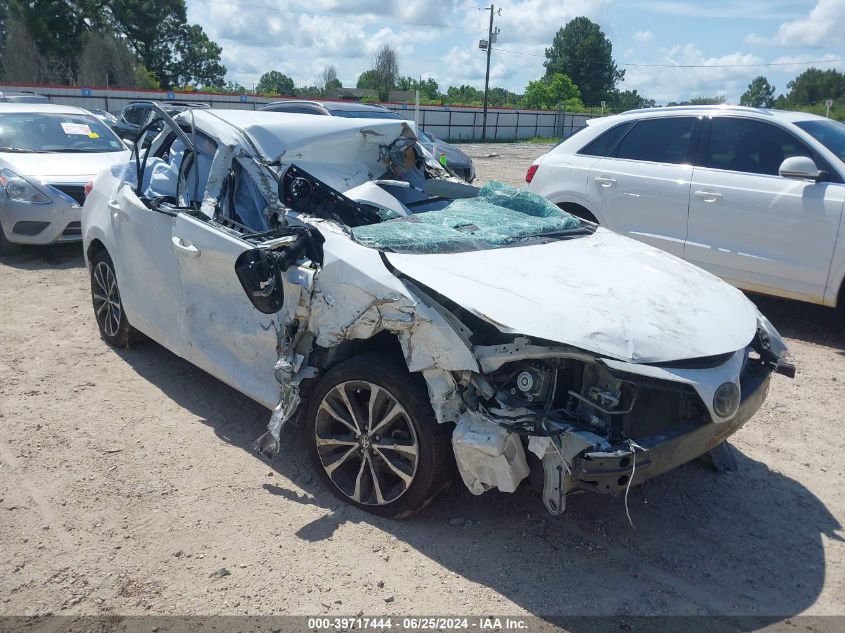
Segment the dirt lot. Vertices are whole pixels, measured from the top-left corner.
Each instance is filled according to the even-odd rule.
[[[0,614],[68,613],[73,614],[519,614],[751,614],[779,620],[797,614],[845,614],[845,553],[841,525],[845,516],[845,438],[841,406],[845,403],[845,324],[831,311],[801,304],[754,298],[790,342],[799,373],[794,382],[777,375],[764,408],[734,438],[739,472],[721,475],[696,462],[631,491],[629,506],[635,529],[628,524],[622,499],[583,495],[571,498],[567,513],[558,520],[544,514],[538,500],[526,493],[473,496],[457,486],[420,517],[388,522],[337,503],[312,474],[297,434],[287,435],[280,455],[269,464],[252,453],[251,442],[264,431],[269,412],[150,341],[126,350],[109,349],[97,335],[79,246],[32,250],[0,262]],[[468,145],[482,177],[519,181],[543,146]]]

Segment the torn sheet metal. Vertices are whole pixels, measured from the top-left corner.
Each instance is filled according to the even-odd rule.
[[[756,308],[742,293],[710,274],[671,255],[600,228],[592,235],[538,245],[448,254],[385,254],[390,263],[403,273],[452,300],[505,333],[522,334],[578,347],[610,358],[640,363],[663,362],[729,353],[745,347],[757,332]]]
[[[326,258],[315,279],[315,289],[307,328],[314,333],[317,345],[328,348],[350,339],[368,339],[384,329],[398,335],[410,371],[422,371],[426,369],[466,370],[477,371],[479,367],[467,345],[438,312],[416,298],[411,290],[387,270],[377,251],[363,247],[351,241],[330,223],[321,223],[326,241],[324,247]]]

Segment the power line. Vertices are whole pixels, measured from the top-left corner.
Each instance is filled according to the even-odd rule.
[[[831,59],[786,62],[762,63],[736,64],[655,64],[633,63],[616,63],[620,66],[641,67],[676,68],[722,68],[745,67],[764,67],[804,65],[808,65],[845,62],[845,58]],[[521,55],[541,58],[545,58],[545,55],[519,51],[497,48],[495,52],[502,53],[502,52]],[[580,60],[584,63],[607,65],[608,62],[597,60]]]
[[[285,9],[268,5],[242,2],[234,2],[230,0],[205,0],[210,3],[242,8],[253,8],[282,13],[310,16],[317,16],[344,19],[356,19],[367,17],[372,22],[394,23],[415,26],[420,26],[444,29],[457,29],[467,31],[475,31],[486,32],[486,29],[468,27],[464,25],[441,24],[406,21],[363,14],[356,15],[303,10]],[[445,4],[430,1],[432,0],[406,0],[422,2],[429,4]],[[457,6],[449,3],[449,6]]]

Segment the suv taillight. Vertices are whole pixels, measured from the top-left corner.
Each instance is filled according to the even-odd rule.
[[[531,183],[533,178],[537,171],[539,166],[538,164],[532,164],[529,168],[526,174],[525,179],[526,183]]]
[[[91,192],[93,188],[93,181],[90,181],[84,185],[84,194],[85,198],[87,198]]]

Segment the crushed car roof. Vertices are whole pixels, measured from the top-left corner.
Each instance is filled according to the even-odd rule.
[[[192,114],[199,127],[211,130],[225,143],[227,138],[235,139],[230,125],[245,133],[263,156],[275,160],[297,147],[304,145],[317,146],[324,142],[330,142],[333,137],[347,135],[352,131],[362,130],[361,137],[375,139],[381,137],[392,140],[398,136],[404,125],[415,131],[413,122],[402,120],[368,119],[349,119],[338,117],[317,117],[301,114],[261,111],[223,109],[186,111],[178,116],[181,122],[190,124]]]

